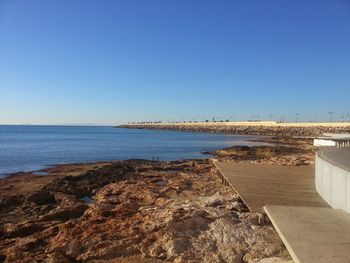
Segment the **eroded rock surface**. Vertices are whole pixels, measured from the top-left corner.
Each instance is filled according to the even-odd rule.
[[[10,189],[1,195],[0,212],[0,262],[235,262],[267,263],[272,262],[287,262],[291,259],[281,241],[271,225],[259,226],[257,214],[249,212],[236,193],[230,188],[223,186],[215,176],[212,164],[207,160],[167,162],[153,162],[135,161],[116,162],[78,171],[75,165],[60,166],[66,175],[62,175],[57,167],[53,172],[60,175],[53,180],[46,179],[39,187],[16,196]],[[93,202],[87,203],[81,199],[87,196],[91,198]],[[0,182],[0,186],[7,184],[5,179]]]
[[[235,146],[217,150],[213,152],[206,152],[209,154],[213,155],[218,159],[222,161],[231,160],[242,163],[257,164],[281,165],[292,166],[305,166],[314,165],[315,155],[315,149],[312,144],[312,139],[308,138],[299,138],[277,137],[270,138],[265,138],[263,142],[269,142],[274,144],[270,146]]]

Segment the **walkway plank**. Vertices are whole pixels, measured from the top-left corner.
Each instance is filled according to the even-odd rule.
[[[292,257],[295,263],[339,263],[350,262],[350,215],[343,211],[330,208],[310,207],[276,206],[265,206],[264,209],[288,250]]]
[[[315,188],[314,177],[314,167],[305,167],[283,166],[259,164],[255,165],[247,164],[242,164],[231,161],[226,162],[214,161],[216,167],[229,183],[236,191],[251,211],[256,212],[263,212],[263,206],[268,205],[304,206],[315,207],[329,207],[329,205],[320,197]]]

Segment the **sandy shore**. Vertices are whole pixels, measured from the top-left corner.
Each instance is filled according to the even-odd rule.
[[[80,164],[59,165],[45,170],[48,175],[38,176],[31,173],[19,173],[0,180],[0,262],[199,262],[249,262],[253,263],[290,262],[290,256],[272,226],[258,224],[258,214],[249,212],[245,205],[232,189],[222,185],[216,175],[216,171],[210,159],[167,162],[161,162],[137,160]],[[313,150],[308,139],[282,139],[274,138],[268,140],[279,143],[275,146],[243,147],[232,147],[213,152],[216,158],[235,160],[239,162],[260,163],[276,163],[286,165],[312,165]]]
[[[133,124],[117,126],[117,128],[149,129],[170,130],[179,131],[198,132],[221,133],[230,134],[253,135],[290,136],[316,136],[321,135],[324,133],[350,133],[350,122],[326,123],[288,123],[266,122],[200,122],[198,123],[163,123],[141,124]]]

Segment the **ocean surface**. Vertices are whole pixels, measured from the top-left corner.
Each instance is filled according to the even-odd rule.
[[[22,126],[0,125],[0,177],[16,172],[25,171],[35,171],[55,164],[112,160],[121,160],[137,158],[146,159],[173,160],[180,159],[207,158],[201,152],[214,150],[235,145],[251,145],[262,144],[247,141],[258,137],[256,136],[245,136],[214,134],[167,131],[127,129],[108,127],[76,126]]]

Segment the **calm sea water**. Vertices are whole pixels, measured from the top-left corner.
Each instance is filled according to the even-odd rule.
[[[0,177],[10,173],[22,171],[32,171],[44,168],[50,165],[66,163],[101,161],[106,160],[121,160],[134,158],[168,160],[198,158],[209,157],[200,153],[234,145],[251,145],[256,143],[246,141],[246,140],[255,138],[251,136],[241,136],[197,133],[128,129],[118,129],[110,127],[72,126],[0,126]]]

